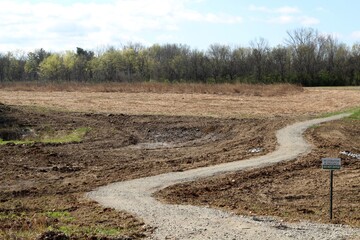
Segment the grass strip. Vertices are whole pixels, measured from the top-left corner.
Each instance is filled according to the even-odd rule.
[[[86,127],[82,127],[82,128],[75,129],[74,131],[68,134],[58,136],[46,137],[34,140],[33,139],[27,140],[12,140],[4,141],[4,140],[0,138],[0,145],[3,145],[11,143],[14,144],[31,144],[36,142],[47,143],[72,143],[81,142],[86,134],[90,131],[90,128]]]

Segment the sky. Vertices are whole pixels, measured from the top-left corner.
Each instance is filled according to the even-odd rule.
[[[324,34],[330,34],[349,46],[360,41],[360,1],[356,0],[339,1],[323,0],[155,0],[89,0],[61,0],[0,0],[0,52],[17,51],[32,51],[36,49],[43,48],[48,51],[55,51],[76,50],[76,47],[93,50],[111,46],[120,47],[129,43],[141,43],[146,46],[150,46],[156,43],[160,44],[169,43],[185,44],[194,49],[206,50],[211,44],[224,44],[234,46],[249,46],[249,42],[261,38],[266,39],[272,47],[286,42],[287,32],[304,27],[315,29]]]

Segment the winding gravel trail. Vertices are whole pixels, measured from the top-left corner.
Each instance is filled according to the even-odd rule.
[[[282,129],[277,132],[278,147],[276,151],[263,156],[240,161],[227,163],[180,172],[173,172],[150,177],[115,183],[104,186],[90,192],[87,196],[105,206],[132,213],[143,219],[145,223],[156,228],[154,232],[148,239],[346,239],[351,236],[360,239],[360,229],[355,229],[339,225],[311,223],[307,222],[295,223],[285,223],[266,217],[259,218],[239,216],[210,208],[182,205],[170,205],[161,203],[153,198],[152,194],[158,190],[177,183],[195,180],[199,178],[207,177],[231,171],[237,171],[249,168],[257,168],[283,161],[291,160],[310,151],[311,147],[302,137],[303,132],[309,127],[313,125],[342,118],[349,114],[343,114],[325,118],[311,120],[293,124]]]

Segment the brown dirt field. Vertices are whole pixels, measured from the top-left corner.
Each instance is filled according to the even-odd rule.
[[[308,130],[306,134],[307,139],[315,145],[315,149],[308,155],[296,160],[257,170],[249,170],[201,180],[196,182],[175,185],[158,192],[157,197],[163,201],[170,203],[211,206],[233,212],[237,214],[254,216],[259,215],[267,215],[276,216],[289,221],[307,220],[323,222],[329,222],[329,170],[321,170],[321,157],[342,157],[342,169],[334,171],[334,223],[340,223],[360,227],[360,159],[353,158],[339,153],[343,151],[350,151],[354,153],[360,153],[360,121],[347,119],[339,121],[326,123]]]
[[[0,84],[0,88],[9,91],[24,91],[47,92],[59,91],[74,92],[114,92],[137,93],[145,92],[150,93],[181,93],[192,94],[196,93],[211,94],[219,94],[253,96],[274,96],[287,95],[304,91],[301,86],[289,84],[274,84],[270,85],[258,84],[247,84],[241,83],[231,84],[227,83],[219,84],[189,83],[169,83],[149,82],[115,83],[87,83],[65,82],[54,83],[31,82],[5,82]]]
[[[260,117],[283,116],[313,116],[325,113],[339,111],[355,107],[360,105],[360,90],[339,90],[307,89],[301,92],[295,91],[288,95],[264,97],[260,96],[227,95],[211,94],[204,94],[148,93],[144,92],[140,93],[130,93],[112,92],[108,93],[100,92],[50,92],[28,91],[12,91],[0,90],[0,102],[11,105],[26,105],[50,108],[65,111],[120,113],[135,115],[149,114],[154,115],[208,116],[217,117],[244,117],[255,116]]]
[[[178,171],[230,161],[239,160],[273,151],[276,143],[273,129],[278,129],[294,120],[285,118],[262,119],[258,118],[238,119],[221,119],[205,117],[186,117],[143,115],[105,114],[61,112],[43,109],[26,107],[11,107],[0,104],[0,134],[11,131],[20,133],[24,129],[29,129],[37,135],[47,131],[68,132],[81,127],[91,128],[82,142],[62,144],[54,143],[12,144],[0,145],[0,166],[2,170],[0,177],[0,236],[10,239],[21,234],[31,239],[48,229],[62,230],[66,228],[77,229],[101,227],[121,230],[122,235],[128,235],[134,238],[140,237],[151,230],[140,221],[127,214],[104,209],[91,202],[84,202],[78,196],[97,187],[113,182],[153,175],[173,171]],[[54,221],[45,215],[54,212],[67,212],[75,220],[70,223],[59,217]],[[71,231],[73,239],[84,237],[84,230]],[[248,150],[261,147],[261,153],[253,153]]]
[[[82,194],[99,186],[114,182],[172,171],[182,171],[187,169],[230,161],[239,160],[267,153],[276,147],[274,131],[294,121],[328,112],[340,111],[360,105],[360,90],[338,90],[308,89],[279,96],[247,96],[239,94],[223,95],[219,94],[137,93],[107,92],[76,92],[12,91],[0,89],[0,102],[8,105],[0,105],[0,130],[11,129],[21,133],[24,128],[29,128],[38,133],[49,131],[68,132],[80,127],[90,127],[90,131],[81,143],[53,144],[37,143],[25,145],[0,145],[0,238],[11,239],[18,237],[33,239],[41,233],[56,230],[70,232],[73,239],[107,236],[116,235],[139,238],[151,232],[151,228],[129,214],[102,208],[95,203],[86,201],[81,198]],[[328,148],[318,147],[321,154],[335,150],[331,144]],[[248,194],[250,202],[264,193]],[[48,212],[68,214],[72,217],[54,216]],[[262,148],[263,152],[257,153],[248,152],[254,148]],[[348,144],[358,139],[354,137],[343,140]],[[292,202],[292,197],[283,199],[284,205]],[[278,181],[274,187],[288,185]],[[296,164],[284,168],[296,170]],[[253,173],[255,177],[264,175],[261,173]],[[353,188],[359,192],[356,181]],[[359,205],[354,204],[357,213]],[[323,136],[318,142],[323,144]],[[305,180],[311,176],[304,175]]]

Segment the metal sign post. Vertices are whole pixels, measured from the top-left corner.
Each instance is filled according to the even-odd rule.
[[[335,170],[339,170],[341,167],[341,159],[339,158],[322,158],[322,169],[330,170],[330,205],[329,212],[330,220],[332,220],[333,216],[333,210],[332,212],[333,206],[333,171]]]
[[[333,203],[333,171],[335,170],[330,170],[330,205],[329,212],[330,220],[332,220],[332,214],[333,216],[332,212],[333,206],[332,207]]]

